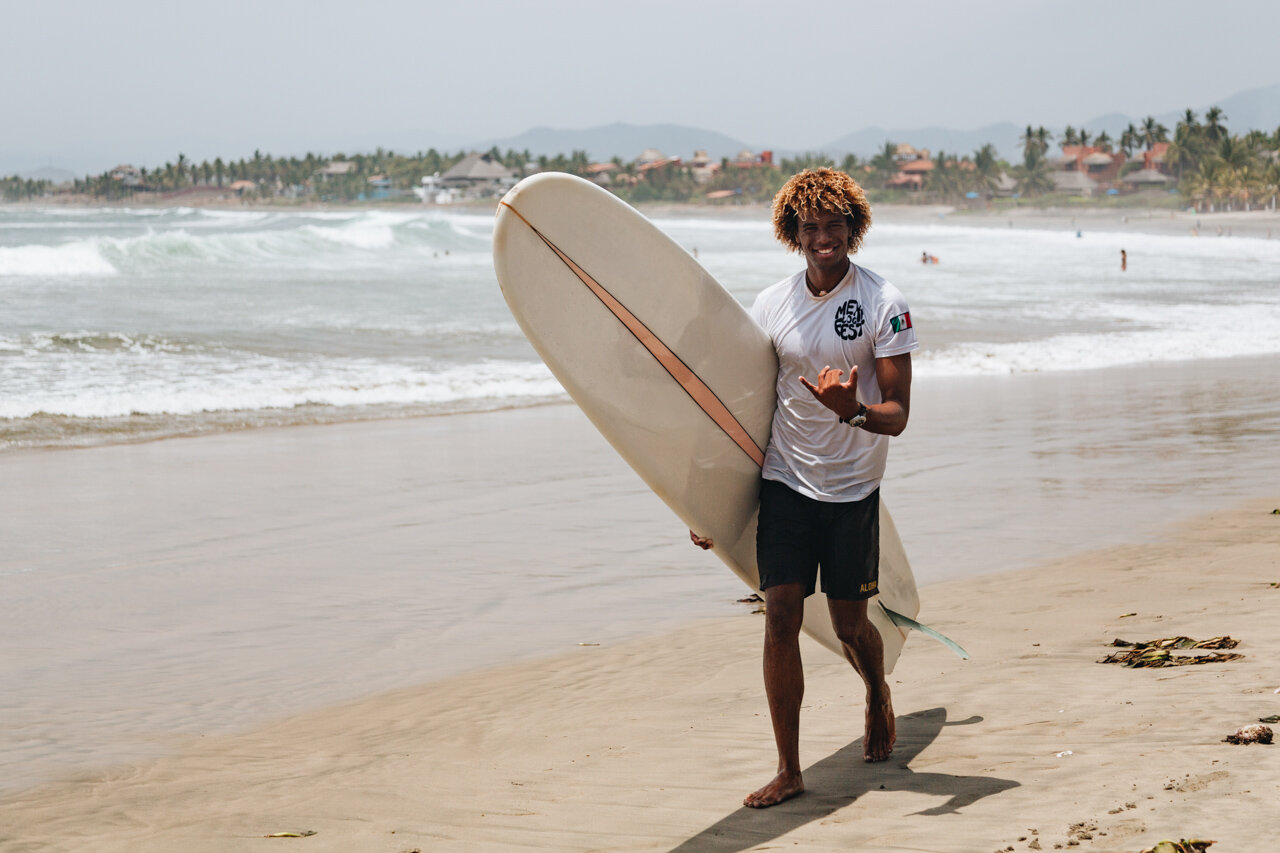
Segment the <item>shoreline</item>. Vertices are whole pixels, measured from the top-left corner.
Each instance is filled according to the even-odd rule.
[[[824,851],[861,846],[928,851],[1036,850],[1070,843],[1084,851],[1138,851],[1164,838],[1213,837],[1224,850],[1243,850],[1280,830],[1268,796],[1280,779],[1270,747],[1222,744],[1225,735],[1280,708],[1271,662],[1280,648],[1280,624],[1271,618],[1280,577],[1278,495],[1210,512],[1151,543],[1109,548],[1010,572],[931,585],[924,590],[921,618],[964,644],[974,659],[962,663],[932,641],[913,636],[893,677],[900,740],[889,763],[868,766],[860,760],[860,690],[848,666],[806,639],[804,649],[809,685],[801,735],[808,793],[763,813],[742,809],[737,802],[767,774],[773,753],[758,671],[759,619],[743,614],[697,621],[653,637],[582,647],[556,656],[466,674],[308,711],[243,733],[188,737],[173,755],[104,769],[0,797],[0,849],[112,851],[266,849],[270,833],[311,831],[308,850],[610,849],[739,851],[774,841]],[[1228,634],[1242,641],[1243,660],[1221,665],[1132,670],[1095,664],[1113,637],[1141,640],[1177,634],[1201,638]]]
[[[1059,230],[1087,230],[1207,237],[1247,237],[1261,239],[1280,239],[1280,210],[1222,211],[1199,213],[1182,208],[1090,204],[1088,200],[1073,200],[1072,204],[1027,202],[1009,206],[981,207],[949,204],[884,202],[873,204],[873,220],[906,225],[929,224]],[[431,212],[490,215],[496,210],[497,198],[446,205],[427,205],[420,202],[377,202],[334,204],[319,202],[275,203],[243,202],[238,199],[213,199],[196,194],[184,198],[131,200],[127,202],[81,200],[53,203],[46,200],[0,203],[0,209],[82,208],[87,209],[200,209],[282,213],[335,212],[353,214],[372,211]],[[635,207],[649,218],[728,219],[749,219],[767,223],[771,216],[769,204],[716,205],[692,203],[645,202]],[[1192,233],[1199,223],[1198,234]]]

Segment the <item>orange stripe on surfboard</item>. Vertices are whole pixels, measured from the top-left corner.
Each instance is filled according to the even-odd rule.
[[[764,467],[764,453],[741,424],[709,387],[653,332],[603,286],[544,235],[511,205],[503,200],[502,205],[512,211],[546,245],[635,337],[722,431],[759,466]]]

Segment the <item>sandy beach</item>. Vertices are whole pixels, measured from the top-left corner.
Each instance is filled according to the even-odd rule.
[[[1280,406],[1267,386],[1236,395],[1258,433],[1222,426],[1214,443],[1232,454],[1166,460],[1157,473],[1137,445],[1098,454],[1131,414],[1097,422],[1089,435],[1045,415],[1098,391],[1087,374],[921,385],[915,444],[900,446],[891,501],[923,584],[921,617],[967,646],[970,662],[914,635],[893,676],[900,739],[892,761],[873,767],[860,761],[860,686],[845,664],[809,643],[802,747],[809,793],[763,814],[739,808],[741,797],[766,779],[774,759],[759,672],[760,619],[732,600],[744,591],[715,560],[687,546],[671,518],[570,405],[475,415],[276,429],[84,449],[11,453],[0,458],[7,490],[4,574],[57,587],[23,586],[31,600],[60,602],[37,612],[18,598],[4,644],[24,654],[6,664],[5,732],[29,778],[0,794],[0,850],[388,850],[740,850],[777,848],[957,851],[1055,849],[1138,851],[1164,838],[1207,837],[1240,851],[1277,832],[1275,746],[1229,746],[1221,738],[1280,709],[1274,582],[1280,581],[1280,521],[1273,466],[1249,442],[1267,442]],[[1098,665],[1113,638],[1141,641],[1173,636],[1239,638],[1243,660],[1168,670]],[[483,607],[465,596],[470,564],[514,565],[534,581],[509,598],[482,589]],[[933,495],[972,474],[979,465],[1006,488],[943,510]],[[1201,364],[1205,387],[1227,389],[1270,371],[1272,360]],[[973,431],[1007,399],[1037,426],[1028,437],[1006,428],[989,448]],[[1154,417],[1167,405],[1157,369],[1118,370],[1111,394],[1137,395],[1145,375]],[[578,588],[576,571],[608,562],[623,579],[610,587]],[[989,405],[944,429],[950,401],[980,394]],[[454,583],[422,570],[436,561],[459,567]],[[1228,475],[1217,486],[1194,474],[1205,464]],[[279,832],[315,832],[304,839],[265,838]],[[946,440],[973,448],[967,461]],[[1107,538],[1129,544],[1082,549]]]
[[[759,617],[746,614],[703,620],[659,636],[579,648],[536,662],[493,668],[306,713],[245,733],[188,739],[170,756],[95,772],[7,796],[0,803],[0,848],[7,851],[454,850],[823,850],[980,851],[1072,848],[1095,851],[1138,851],[1164,838],[1211,838],[1220,850],[1253,851],[1280,831],[1274,800],[1280,780],[1272,746],[1229,745],[1221,738],[1280,709],[1275,583],[1280,577],[1279,494],[1170,529],[1161,543],[1092,552],[1033,569],[930,586],[922,617],[967,645],[973,659],[963,663],[940,646],[914,635],[892,678],[899,735],[893,758],[881,766],[861,762],[859,689],[847,666],[806,640],[807,688],[802,744],[808,793],[764,813],[740,808],[740,797],[766,777],[773,755],[758,669]],[[1130,669],[1097,663],[1113,639],[1145,640],[1176,635],[1238,638],[1241,661],[1162,669]],[[316,833],[304,838],[267,838],[281,832]]]

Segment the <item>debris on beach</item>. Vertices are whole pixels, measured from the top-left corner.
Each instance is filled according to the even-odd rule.
[[[1116,638],[1110,645],[1117,647],[1130,647],[1138,649],[1169,649],[1173,648],[1182,649],[1228,649],[1235,648],[1240,642],[1228,636],[1221,636],[1202,641],[1197,641],[1184,635],[1141,642],[1131,642]]]
[[[1235,744],[1250,744],[1254,743],[1269,744],[1273,743],[1273,731],[1269,726],[1256,724],[1243,727],[1233,734],[1224,738],[1224,742]]]
[[[1280,508],[1276,508],[1278,509],[1273,509],[1271,513],[1273,515],[1280,515]]]
[[[1217,842],[1210,840],[1184,839],[1177,842],[1166,840],[1161,841],[1151,848],[1145,849],[1140,853],[1204,853],[1208,847]]]
[[[1067,842],[1068,846],[1079,846],[1081,841],[1088,841],[1094,839],[1094,833],[1098,832],[1098,824],[1094,821],[1082,821],[1071,825],[1068,830],[1068,838]]]
[[[1171,649],[1205,650],[1234,649],[1240,642],[1228,636],[1222,636],[1200,641],[1184,636],[1178,636],[1141,642],[1132,642],[1120,639],[1114,639],[1110,646],[1132,649],[1130,651],[1114,653],[1097,662],[1102,663],[1115,663],[1134,668],[1190,665],[1233,661],[1243,658],[1243,654],[1215,651],[1206,655],[1178,655],[1171,653]]]
[[[1274,724],[1280,723],[1280,715],[1274,715],[1267,717],[1263,718],[1259,718],[1259,723]]]
[[[746,604],[753,603],[762,603],[763,601],[762,597],[755,593],[753,593],[745,597],[738,599],[736,603],[742,603]]]
[[[313,830],[305,830],[300,832],[281,832],[265,835],[266,838],[300,838],[313,836],[317,834],[317,832]]]

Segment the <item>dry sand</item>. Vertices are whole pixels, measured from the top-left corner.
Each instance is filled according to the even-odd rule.
[[[921,617],[966,645],[973,659],[963,663],[934,642],[913,635],[892,679],[900,740],[891,761],[875,766],[860,761],[860,686],[845,664],[806,640],[807,687],[802,740],[807,794],[762,813],[739,807],[741,797],[769,777],[774,757],[758,669],[760,617],[745,615],[705,621],[657,638],[580,649],[543,661],[474,673],[294,717],[250,733],[195,739],[175,755],[20,792],[0,801],[0,849],[7,851],[198,851],[737,850],[989,851],[1067,848],[1092,851],[1138,851],[1163,838],[1198,837],[1218,840],[1214,851],[1262,851],[1280,834],[1278,746],[1233,746],[1221,740],[1241,726],[1280,712],[1280,622],[1274,615],[1280,596],[1279,496],[1205,517],[1155,544],[1113,548],[1022,571],[928,587]],[[1199,639],[1227,634],[1239,639],[1243,661],[1166,669],[1129,669],[1097,663],[1114,637],[1144,640],[1181,634]],[[265,838],[284,831],[316,833],[306,838]]]

